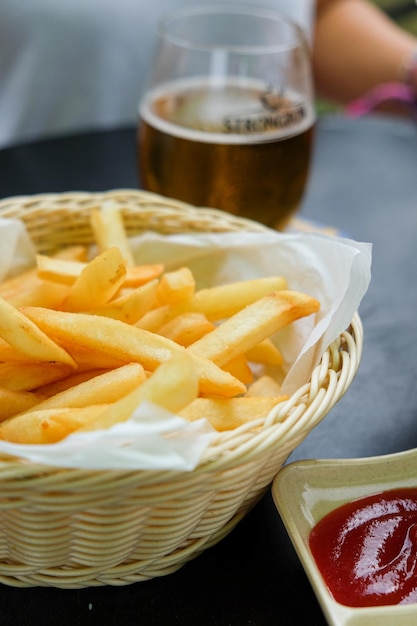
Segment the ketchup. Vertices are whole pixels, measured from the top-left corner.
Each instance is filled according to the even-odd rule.
[[[335,509],[318,522],[309,535],[309,545],[318,567],[327,585],[335,600],[345,605],[356,607],[417,603],[417,488],[401,488],[386,491],[350,502]]]

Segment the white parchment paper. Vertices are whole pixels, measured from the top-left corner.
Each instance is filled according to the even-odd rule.
[[[286,372],[281,391],[289,395],[306,382],[325,349],[349,324],[367,290],[371,277],[371,244],[358,242],[343,238],[310,233],[281,234],[272,231],[263,233],[240,233],[180,235],[160,235],[148,232],[131,240],[131,245],[138,263],[163,262],[167,271],[185,265],[192,269],[199,288],[263,276],[282,275],[287,279],[288,288],[309,293],[320,301],[322,307],[317,315],[297,321],[274,338],[284,356]],[[71,435],[61,442],[47,445],[18,445],[0,441],[0,452],[39,462],[57,466],[99,469],[161,469],[192,470],[215,434],[205,419],[192,423],[144,402],[127,422],[117,425],[106,431]],[[33,264],[35,251],[20,220],[0,220],[0,267],[4,277],[9,273]]]

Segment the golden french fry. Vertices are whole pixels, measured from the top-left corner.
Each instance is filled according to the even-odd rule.
[[[50,255],[54,258],[57,258],[69,260],[87,261],[88,255],[88,250],[87,246],[78,244],[72,244],[74,245],[67,246]]]
[[[267,338],[262,341],[246,352],[246,356],[248,360],[257,363],[262,363],[266,365],[271,365],[278,366],[283,364],[283,357],[281,352],[269,338]]]
[[[22,363],[33,362],[33,359],[24,354],[16,348],[7,343],[6,341],[0,338],[0,363]]]
[[[114,319],[80,313],[72,313],[34,307],[29,307],[24,309],[25,314],[37,325],[63,345],[68,347],[75,344],[112,357],[127,362],[140,362],[146,370],[154,371],[159,364],[177,355],[183,354],[186,349],[172,341],[166,338]],[[198,353],[193,355],[194,364],[198,374],[201,391],[207,394],[226,396],[234,396],[246,392],[246,387],[240,381],[208,359],[201,357]]]
[[[0,424],[0,439],[15,443],[26,444],[48,444],[55,443],[63,439],[76,430],[94,420],[107,409],[107,405],[89,405],[91,406],[80,408],[70,408],[48,409],[37,411],[22,413],[11,418]]]
[[[216,430],[221,431],[231,430],[258,419],[265,418],[270,411],[278,404],[288,399],[288,396],[281,395],[276,397],[243,397],[224,399],[226,398],[197,398],[177,413],[191,422],[205,417]]]
[[[78,371],[78,370],[59,379],[36,388],[36,393],[42,395],[44,400],[54,395],[62,392],[81,383],[89,380],[110,370],[107,369],[91,369],[93,370]]]
[[[31,362],[29,363],[9,362],[7,363],[0,363],[0,376],[1,386],[13,390],[23,390],[30,391],[49,383],[61,379],[74,369],[64,363],[57,363]]]
[[[157,290],[157,296],[160,304],[174,304],[191,297],[195,291],[195,281],[194,276],[188,267],[181,267],[178,270],[167,272],[161,277]]]
[[[64,259],[57,257],[53,257],[41,254],[36,254],[37,272],[38,277],[46,281],[50,281],[56,283],[69,286],[73,285],[75,281],[88,264],[88,262],[75,259]]]
[[[134,288],[145,284],[150,281],[160,277],[164,270],[164,264],[142,264],[144,265],[127,266],[127,272],[125,280],[123,284],[124,287],[130,287]]]
[[[116,402],[108,407],[106,411],[95,420],[79,429],[79,431],[86,431],[106,429],[116,424],[127,420],[141,403],[145,401],[155,404],[173,413],[177,412],[197,397],[199,384],[197,372],[193,361],[184,351],[182,354],[162,363],[144,383]]]
[[[135,324],[137,327],[150,332],[159,332],[160,328],[166,326],[170,322],[177,317],[177,314],[172,314],[172,309],[176,308],[175,306],[167,305],[163,305],[152,309],[147,312],[141,317],[138,320]],[[180,311],[179,314],[184,313]]]
[[[187,347],[206,334],[215,328],[214,324],[208,320],[204,314],[197,312],[190,311],[179,315],[159,329],[158,333],[185,347]]]
[[[72,407],[84,407],[95,404],[98,398],[100,403],[108,404],[114,402],[140,385],[147,379],[145,371],[141,365],[137,363],[132,363],[122,367],[99,374],[50,397],[44,400],[36,406],[36,410],[55,408]]]
[[[133,254],[129,242],[119,206],[112,199],[104,202],[100,207],[92,210],[90,216],[90,221],[99,251],[102,252],[112,247],[118,247],[125,261],[126,265],[131,266],[135,265]]]
[[[110,302],[102,307],[90,311],[90,313],[97,315],[101,315],[113,318],[133,325],[139,319],[155,305],[156,301],[156,292],[158,281],[154,279],[132,290],[127,293],[115,298]]]
[[[24,306],[40,306],[50,308],[59,308],[62,302],[68,294],[68,287],[64,285],[56,284],[40,280],[35,277],[33,283],[32,288],[28,288],[24,291],[15,294],[7,299],[11,304],[17,308],[20,308]]]
[[[274,378],[268,375],[262,375],[257,379],[249,386],[247,391],[244,397],[257,396],[268,396],[272,397],[280,395],[280,383]]]
[[[0,284],[0,296],[7,300],[20,292],[25,292],[27,289],[32,290],[34,280],[37,279],[36,268],[31,268],[3,280]]]
[[[89,263],[75,260],[70,260],[52,257],[45,255],[38,254],[36,258],[37,262],[37,273],[39,278],[63,285],[72,286]],[[131,266],[125,266],[126,271],[123,286],[135,288],[144,284],[160,276],[164,270],[164,264],[147,264]]]
[[[113,369],[121,366],[131,361],[131,359],[117,359],[103,352],[99,352],[70,342],[69,340],[68,345],[68,351],[74,359],[77,365],[77,371],[80,372],[90,371],[94,369]]]
[[[39,294],[38,291],[43,289],[45,285],[43,280],[38,277],[37,268],[34,267],[12,276],[0,282],[0,296],[7,300],[16,306],[27,305],[38,306],[49,306],[48,302],[45,300],[46,294]],[[52,258],[57,258],[71,260],[85,260],[86,256],[86,248],[83,246],[70,246],[54,254]],[[39,304],[40,299],[44,304]]]
[[[273,277],[260,278],[240,281],[233,283],[197,290],[194,295],[187,299],[172,305],[162,305],[144,315],[136,324],[140,328],[155,332],[162,326],[184,312],[191,311],[203,313],[211,321],[216,322],[227,318],[233,315],[243,308],[269,293],[287,288],[286,280],[282,277],[271,276]]]
[[[223,365],[222,368],[230,373],[246,385],[250,384],[253,380],[253,373],[250,367],[246,358],[244,354],[239,354]]]
[[[42,280],[38,275],[36,267],[20,273],[5,280],[0,283],[0,296],[2,297],[17,308],[24,306],[42,306],[52,308],[57,308],[67,293],[67,289],[61,285]],[[52,258],[56,259],[84,261],[86,257],[86,250],[85,246],[75,245],[63,249],[53,255]]]
[[[88,249],[86,245],[78,244],[73,244],[62,248],[50,254],[51,257],[65,260],[82,261],[87,261],[88,253]]]
[[[221,366],[240,354],[245,353],[263,340],[297,319],[311,314],[319,310],[319,301],[303,293],[288,291],[280,291],[269,294],[249,305],[219,325],[214,330],[197,341],[187,348],[188,353],[197,354],[211,360]]]
[[[15,390],[2,387],[0,389],[0,421],[3,421],[20,413],[32,408],[42,400],[44,399],[41,394],[32,392]]]
[[[189,303],[185,303],[189,310],[199,311],[203,313],[212,321],[218,321],[232,316],[245,307],[271,292],[285,289],[287,285],[286,281],[283,277],[277,276],[245,280],[200,290],[196,292]]]
[[[195,277],[188,266],[165,272],[163,264],[135,264],[119,207],[111,202],[92,212],[91,222],[99,252],[92,260],[87,260],[87,247],[75,246],[53,255],[38,255],[36,268],[0,284],[0,380],[6,381],[0,388],[0,438],[22,443],[54,443],[74,432],[102,429],[127,420],[141,402],[147,401],[192,420],[205,416],[218,431],[228,430],[253,421],[256,428],[273,407],[287,398],[280,393],[283,355],[271,339],[273,335],[296,320],[319,310],[319,302],[306,294],[289,290],[283,277],[275,276],[246,280],[196,291]],[[261,373],[265,373],[254,381],[254,372]]]
[[[94,308],[105,305],[117,292],[123,283],[126,275],[126,266],[120,251],[116,246],[101,253],[86,265],[71,287],[63,303],[61,308],[68,311],[87,311]]]
[[[42,306],[52,308],[57,308],[67,294],[68,288],[64,285],[47,282],[38,277],[35,269],[18,275],[10,282],[7,288],[0,288],[0,295],[11,304],[17,308],[24,306]]]
[[[47,335],[39,329],[37,325],[30,320],[19,310],[2,298],[0,296],[0,336],[9,344],[24,354],[31,357],[36,361],[65,363],[75,367],[75,363],[72,358],[62,347],[57,344]]]

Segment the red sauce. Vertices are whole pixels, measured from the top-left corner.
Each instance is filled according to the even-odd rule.
[[[319,569],[336,602],[355,607],[417,603],[417,488],[403,488],[383,492],[354,501],[341,506],[327,515],[312,529],[309,540],[310,547]]]

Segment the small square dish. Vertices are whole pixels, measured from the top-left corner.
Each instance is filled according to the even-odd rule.
[[[336,601],[323,579],[309,546],[309,538],[312,528],[327,514],[346,503],[388,490],[403,488],[417,487],[417,450],[410,450],[401,453],[365,458],[296,461],[283,467],[274,480],[272,487],[272,493],[275,504],[328,622],[332,626],[415,626],[417,622],[417,603],[409,604],[362,607],[347,606]]]

